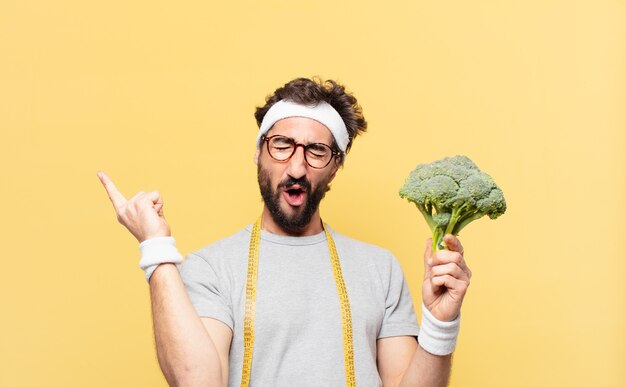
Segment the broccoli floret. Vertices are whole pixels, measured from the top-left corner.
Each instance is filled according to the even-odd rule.
[[[427,164],[420,164],[411,172],[399,192],[401,197],[413,202],[424,216],[433,234],[433,251],[441,250],[446,248],[443,242],[444,235],[449,233],[456,235],[469,223],[486,215],[494,220],[506,211],[506,203],[502,191],[495,183],[491,176],[483,172],[467,156],[452,156]]]

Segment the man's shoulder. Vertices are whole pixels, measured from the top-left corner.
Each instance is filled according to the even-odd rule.
[[[342,234],[331,229],[332,236],[336,243],[338,254],[341,260],[345,260],[347,270],[362,276],[366,273],[379,279],[386,289],[391,281],[392,282],[403,276],[403,271],[400,263],[393,253],[389,249],[351,237]]]
[[[196,282],[205,284],[209,281],[215,281],[224,284],[229,283],[226,279],[228,277],[227,273],[236,273],[245,272],[249,237],[250,233],[246,227],[228,236],[188,253],[185,260],[179,268],[180,274],[186,284],[194,283]]]

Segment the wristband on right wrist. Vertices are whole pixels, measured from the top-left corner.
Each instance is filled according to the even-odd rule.
[[[460,313],[454,320],[447,322],[441,321],[435,318],[430,312],[426,306],[422,302],[422,323],[418,335],[418,343],[423,349],[432,354],[442,356],[450,354],[454,351],[460,328]]]
[[[149,283],[154,270],[162,263],[172,263],[177,264],[177,268],[181,262],[182,264],[182,256],[176,247],[174,238],[170,236],[163,236],[159,237],[154,237],[141,242],[139,246],[142,256],[139,265],[142,270],[144,270],[147,282]]]

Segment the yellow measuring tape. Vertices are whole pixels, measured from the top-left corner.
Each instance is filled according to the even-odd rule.
[[[254,328],[257,275],[261,228],[261,219],[260,216],[253,227],[250,241],[246,285],[246,297],[244,323],[244,356],[243,361],[241,387],[245,387],[249,385],[251,371],[254,340]],[[340,303],[342,321],[344,360],[347,387],[356,387],[354,368],[354,361],[351,314],[348,296],[335,244],[327,228],[323,226],[326,236],[329,249],[331,262]]]

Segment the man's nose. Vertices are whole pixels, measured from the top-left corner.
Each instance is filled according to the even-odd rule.
[[[305,159],[304,152],[304,146],[297,146],[294,153],[288,162],[288,168],[287,172],[292,178],[297,179],[301,178],[306,174],[307,168],[307,163]]]

